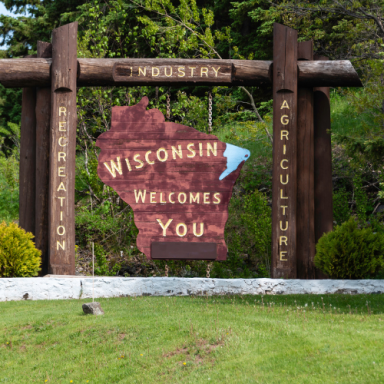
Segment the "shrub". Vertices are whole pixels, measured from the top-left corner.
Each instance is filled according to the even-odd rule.
[[[358,228],[356,221],[352,218],[341,225],[336,227],[333,231],[323,235],[320,239],[316,247],[315,265],[332,278],[345,279],[343,278],[358,279],[374,277],[384,268],[384,235],[381,233],[374,233],[371,228]]]
[[[37,276],[40,269],[41,259],[41,251],[35,248],[35,244],[32,240],[34,236],[31,233],[27,232],[14,223],[7,224],[4,222],[0,224],[0,277],[24,277]]]

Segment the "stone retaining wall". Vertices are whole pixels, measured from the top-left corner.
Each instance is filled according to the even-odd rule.
[[[93,289],[95,298],[103,298],[133,296],[169,296],[247,294],[255,295],[262,294],[331,294],[335,293],[352,294],[369,294],[384,293],[384,280],[288,280],[263,278],[259,279],[228,279],[156,277],[148,278],[114,277],[96,277],[93,282],[92,277],[74,277],[57,276],[53,277],[31,278],[0,278],[0,301],[27,300],[46,300],[92,298]]]

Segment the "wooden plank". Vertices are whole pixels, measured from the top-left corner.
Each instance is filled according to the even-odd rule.
[[[73,275],[75,271],[75,214],[74,210],[76,135],[77,122],[76,109],[77,46],[77,35],[78,23],[75,22],[53,30],[52,37],[52,62],[51,97],[52,103],[50,149],[49,229],[49,274]]]
[[[42,267],[40,275],[46,275],[48,272],[48,254],[49,244],[48,231],[49,183],[49,159],[51,102],[51,91],[50,87],[38,87],[36,91],[36,189],[35,212],[35,243],[37,248],[42,251]],[[50,43],[38,41],[37,46],[37,56],[40,58],[52,58],[52,46]]]
[[[153,242],[151,246],[152,246],[151,254],[153,259],[172,259],[195,260],[215,260],[217,257],[217,243],[207,243],[175,242]]]
[[[315,239],[316,243],[323,234],[333,230],[333,195],[332,172],[332,151],[330,130],[331,128],[330,103],[330,97],[329,88],[324,87],[314,89],[314,137],[315,141],[314,156],[314,162],[315,176],[314,180],[315,220]],[[320,270],[316,269],[316,278],[327,278],[327,276]],[[315,55],[315,60],[328,60],[328,57],[318,56]]]
[[[36,103],[36,88],[23,88],[22,97],[22,109],[20,135],[20,152],[19,175],[19,225],[28,232],[35,234],[35,180],[36,158],[36,117],[35,113]]]
[[[314,260],[315,252],[314,211],[314,133],[313,110],[313,89],[309,87],[298,86],[298,116],[297,139],[297,209],[296,213],[297,221],[297,278],[304,279],[311,279],[315,278]],[[298,60],[313,60],[313,41],[307,41],[298,43]]]
[[[152,257],[151,243],[164,241],[168,242],[183,243],[175,248],[182,250],[178,258],[183,259],[194,257],[198,259],[207,259],[203,254],[189,253],[187,243],[199,243],[198,249],[204,249],[204,245],[213,242],[217,248],[215,255],[216,260],[226,260],[227,250],[224,237],[224,230],[228,215],[228,206],[234,184],[245,160],[249,158],[249,151],[234,146],[229,148],[227,144],[219,141],[217,137],[200,132],[192,128],[172,123],[165,123],[163,114],[157,109],[146,110],[149,99],[145,97],[137,105],[130,107],[113,107],[111,130],[100,135],[96,143],[101,149],[98,161],[98,174],[102,181],[113,188],[125,202],[131,206],[134,212],[135,223],[138,229],[137,246],[148,258]],[[145,137],[147,130],[161,134],[161,140],[155,140],[151,137]],[[183,140],[174,140],[174,133],[180,130],[184,132]],[[177,258],[176,252],[172,258]]]
[[[275,278],[296,278],[296,208],[297,196],[296,192],[297,182],[296,174],[297,166],[297,37],[297,31],[279,24],[274,24],[274,33],[273,56],[274,60],[273,71],[273,162],[272,201],[272,256],[271,275]]]
[[[127,62],[136,67],[148,65],[147,73],[152,73],[152,67],[165,67],[170,59],[78,59],[79,74],[77,82],[78,87],[89,86],[109,86],[113,85],[132,86],[153,84],[157,86],[170,84],[170,80],[159,81],[157,77],[150,78],[146,76],[140,76],[140,80],[131,80],[129,75],[126,81],[120,76],[116,82],[114,78],[114,68],[127,67]],[[210,78],[199,80],[200,85],[220,84],[227,85],[262,86],[271,84],[271,61],[249,60],[229,60],[177,59],[181,66],[187,67],[208,65],[215,66],[232,66],[232,80],[229,82],[229,76]],[[312,61],[298,62],[299,74],[299,85],[308,86],[340,86],[361,87],[362,83],[352,65],[348,60],[342,61],[324,61],[320,62]],[[0,83],[7,87],[50,86],[50,73],[51,59],[0,59]],[[179,76],[176,81],[183,85],[195,85],[198,80],[192,77],[187,81]]]

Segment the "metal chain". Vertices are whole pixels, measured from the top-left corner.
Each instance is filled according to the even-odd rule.
[[[167,264],[165,266],[165,276],[168,277],[169,268]]]
[[[167,120],[170,120],[170,96],[168,92],[167,94],[167,100],[166,98],[167,105],[167,109],[166,116]]]
[[[209,132],[212,132],[212,93],[210,90],[208,97],[208,120]]]
[[[211,262],[207,264],[207,268],[206,275],[207,278],[210,278],[210,273],[212,265],[212,262]]]

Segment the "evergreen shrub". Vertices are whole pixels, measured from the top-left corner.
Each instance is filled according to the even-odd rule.
[[[337,227],[331,232],[323,235],[316,246],[315,265],[330,277],[338,279],[357,279],[372,278],[376,276],[384,269],[384,235],[381,233],[374,233],[372,228],[359,228],[355,220],[352,218]]]
[[[40,269],[41,261],[41,251],[36,248],[34,242],[32,241],[33,237],[32,233],[27,232],[14,223],[7,224],[4,222],[0,224],[0,277],[26,277],[37,276]]]

